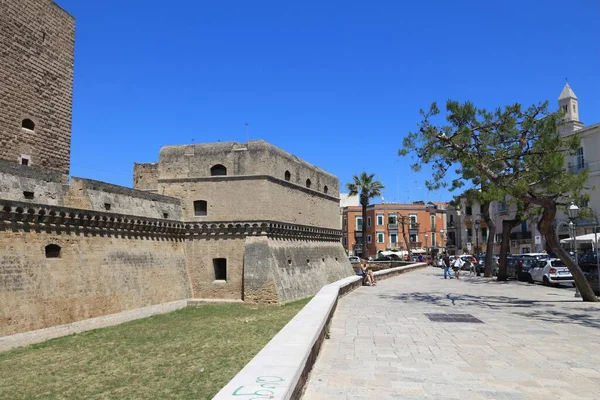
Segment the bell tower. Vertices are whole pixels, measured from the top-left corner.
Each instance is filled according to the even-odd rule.
[[[561,128],[561,133],[566,134],[571,133],[579,129],[583,128],[583,124],[579,120],[579,115],[578,98],[567,82],[561,92],[558,99],[559,103],[559,108],[564,114],[564,124]]]

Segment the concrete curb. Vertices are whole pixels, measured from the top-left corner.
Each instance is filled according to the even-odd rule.
[[[48,340],[82,332],[121,324],[127,322],[160,314],[168,313],[174,311],[187,307],[188,300],[186,299],[136,309],[75,322],[37,330],[0,337],[0,353],[19,347],[43,342]]]
[[[212,400],[241,399],[299,399],[327,332],[327,326],[335,310],[339,297],[361,286],[361,276],[352,276],[324,286],[304,308],[215,396]],[[384,279],[425,267],[425,263],[416,264],[379,271],[374,273],[378,279]]]

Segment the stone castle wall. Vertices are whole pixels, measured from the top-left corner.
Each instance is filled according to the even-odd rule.
[[[160,222],[148,219],[131,220],[124,218],[120,220],[106,214],[48,206],[42,206],[0,201],[0,305],[0,336],[29,331],[157,304],[189,298],[191,294],[186,268],[184,242],[181,238],[181,227],[173,222]],[[60,245],[60,257],[48,258],[45,251],[48,245]]]
[[[21,0],[17,1],[0,1],[0,85],[0,159],[19,163],[22,155],[29,156],[29,165],[60,172],[66,176],[69,172],[70,156],[72,98],[75,30],[75,20],[66,12],[50,0]],[[33,130],[21,128],[23,119],[30,119],[36,124]]]
[[[134,163],[134,188],[140,190],[152,191],[156,191],[158,186],[158,163]]]
[[[180,198],[184,218],[190,220],[230,221],[235,220],[263,220],[267,215],[270,220],[336,229],[339,224],[339,180],[334,176],[264,141],[251,141],[247,143],[230,142],[181,146],[169,146],[161,149],[158,167],[157,192],[172,197]],[[154,181],[154,167],[145,170],[139,167],[134,177],[135,187],[141,188]],[[199,200],[207,201],[207,214],[199,217],[194,211],[194,202]],[[213,175],[211,169],[216,166],[225,168],[224,174]]]
[[[314,295],[326,284],[354,275],[354,271],[343,248],[339,242],[285,240],[265,237],[249,237],[246,242],[244,257],[244,300],[248,302],[265,303],[284,303],[308,297]]]
[[[98,211],[107,211],[117,214],[129,215],[172,220],[181,220],[182,214],[179,199],[110,184],[98,181],[73,177],[65,197],[65,206],[75,208]]]
[[[51,171],[46,171],[33,167],[29,167],[18,164],[0,160],[0,199],[10,200],[31,203],[43,204],[61,206],[64,202],[64,188],[61,182],[62,174]]]
[[[327,195],[316,193],[304,188],[291,185],[287,182],[266,176],[237,177],[233,176],[207,178],[203,180],[181,182],[169,181],[159,183],[159,192],[171,197],[181,198],[182,213],[185,219],[202,221],[263,220],[267,215],[270,220],[330,228],[339,228],[339,204],[337,200]],[[194,216],[194,203],[197,199],[207,201],[207,215],[200,217]]]
[[[205,178],[211,176],[211,168],[216,165],[222,165],[227,168],[227,176],[266,175],[281,179],[286,181],[286,172],[289,172],[288,182],[306,188],[307,180],[311,181],[310,190],[328,194],[339,199],[339,180],[333,175],[273,145],[262,140],[254,140],[247,143],[227,142],[178,146],[167,146],[161,149],[159,157],[159,180],[173,179]]]

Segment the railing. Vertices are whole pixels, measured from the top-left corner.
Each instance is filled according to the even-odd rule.
[[[430,231],[432,232],[436,232],[436,225],[435,223],[431,225],[431,229]]]
[[[397,230],[398,228],[398,223],[388,223],[388,230]]]
[[[449,221],[451,222],[447,222],[447,228],[450,229],[454,229],[456,226],[454,221]]]
[[[412,249],[419,248],[423,247],[422,246],[422,242],[411,242],[410,245]]]
[[[409,225],[409,229],[412,230],[418,230],[419,228],[419,224],[417,223],[412,223]]]

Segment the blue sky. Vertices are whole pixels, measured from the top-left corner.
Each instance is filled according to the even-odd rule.
[[[443,103],[448,99],[471,100],[479,107],[495,107],[516,102],[527,104],[549,99],[554,108],[566,77],[579,98],[580,118],[586,124],[600,122],[600,53],[597,28],[599,7],[594,0],[544,2],[505,0],[496,2],[466,1],[431,1],[411,2],[389,1],[203,1],[105,0],[101,1],[57,0],[77,21],[71,175],[131,186],[133,162],[155,162],[163,145],[254,139],[264,139],[338,176],[343,185],[362,170],[376,174],[386,186],[385,201],[448,200],[452,197],[446,191],[428,192],[423,185],[428,170],[416,174],[409,169],[410,159],[396,156],[404,135],[419,123],[419,109],[435,101]],[[247,137],[244,123],[250,124]]]

